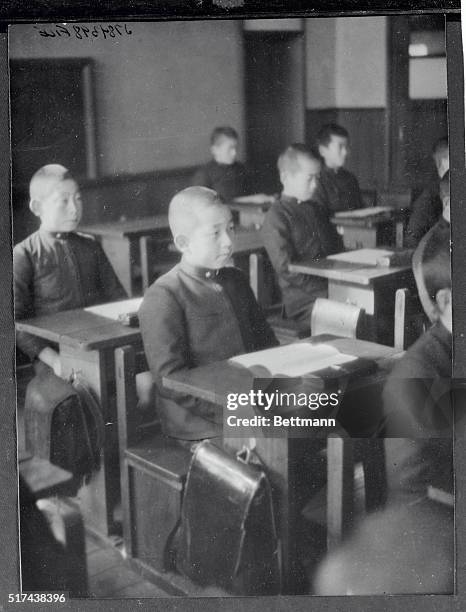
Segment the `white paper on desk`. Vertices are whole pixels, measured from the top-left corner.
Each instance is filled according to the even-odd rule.
[[[266,368],[272,376],[282,374],[288,376],[300,376],[320,370],[333,365],[337,365],[354,360],[354,356],[341,353],[334,347],[322,344],[316,345],[305,343],[296,343],[246,354],[231,358],[230,362],[249,368],[259,366]]]
[[[138,297],[99,305],[86,308],[84,309],[88,312],[114,320],[118,320],[120,317],[128,314],[137,313],[141,304],[143,299],[142,297]]]
[[[388,206],[376,206],[370,207],[346,211],[340,211],[335,213],[334,216],[336,218],[364,218],[374,216],[383,213],[393,211],[394,209]]]
[[[381,249],[373,249],[368,248],[340,253],[328,256],[327,259],[337,260],[350,263],[371,265],[372,266],[376,266],[379,259],[393,255],[393,251]]]

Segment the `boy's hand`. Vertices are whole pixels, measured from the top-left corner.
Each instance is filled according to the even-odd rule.
[[[142,372],[137,374],[135,378],[136,386],[136,390],[138,401],[138,408],[145,410],[151,408],[153,408],[155,400],[154,393],[154,386],[153,379],[151,374],[148,370],[147,372]]]
[[[61,377],[62,373],[61,361],[58,353],[50,347],[46,347],[39,353],[38,358],[47,365],[53,370],[56,376]]]

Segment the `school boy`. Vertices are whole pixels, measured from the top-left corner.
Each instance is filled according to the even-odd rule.
[[[180,263],[156,281],[147,291],[139,311],[139,317],[146,356],[160,395],[158,410],[165,434],[180,440],[197,440],[220,437],[222,428],[222,411],[212,403],[164,389],[162,377],[229,358],[236,355],[278,345],[277,341],[256,301],[245,276],[236,268],[227,266],[231,256],[234,237],[234,231],[230,210],[221,201],[215,191],[202,187],[189,187],[176,194],[169,205],[169,222],[176,247],[182,254]]]
[[[453,406],[451,395],[452,355],[452,311],[449,237],[442,233],[432,233],[423,250],[421,264],[425,289],[435,307],[433,313],[434,323],[407,351],[397,364],[387,380],[383,394],[385,421],[384,433],[389,491],[389,499],[393,501],[413,501],[426,498],[430,487],[449,492],[453,490],[452,438]]]
[[[40,228],[13,248],[13,258],[15,314],[17,320],[37,316],[54,314],[60,311],[89,306],[126,297],[125,292],[118,280],[100,245],[91,237],[76,232],[82,213],[82,205],[79,187],[67,169],[57,163],[41,167],[33,176],[30,183],[30,211],[40,219]],[[30,401],[34,405],[40,404],[51,410],[74,393],[72,387],[61,378],[60,358],[56,347],[46,340],[23,332],[17,332],[17,347],[33,361],[36,375],[29,385],[26,396],[26,412]],[[67,437],[62,438],[61,452],[66,454],[74,433],[68,428]]]
[[[451,395],[452,351],[451,288],[449,241],[443,234],[432,232],[421,256],[424,282],[435,306],[436,322],[402,357],[390,375],[383,392],[383,399],[386,422],[384,430],[388,491],[387,508],[364,518],[347,540],[323,561],[314,578],[315,593],[319,595],[346,595],[436,593],[452,593],[454,579],[454,537],[453,508],[444,501],[453,490],[452,425],[453,421],[453,407]]]
[[[332,123],[323,126],[319,131],[317,137],[318,150],[323,162],[319,180],[315,194],[315,200],[327,209],[329,216],[338,211],[345,211],[364,207],[359,185],[357,178],[344,167],[349,153],[349,135],[346,129],[339,125]]]
[[[325,279],[289,272],[288,267],[290,263],[304,259],[315,260],[343,250],[342,242],[334,227],[329,221],[326,212],[313,200],[321,166],[319,158],[303,144],[292,144],[278,158],[278,168],[283,189],[280,200],[272,205],[266,215],[262,229],[264,244],[273,267],[277,275],[282,294],[286,317],[299,321],[309,319],[316,297],[327,297],[327,283]]]
[[[421,239],[413,255],[412,264],[420,300],[425,313],[430,322],[435,322],[436,318],[436,304],[430,297],[428,292],[425,286],[422,261],[425,249],[432,239],[447,243],[449,243],[451,234],[450,227],[450,190],[449,171],[447,171],[440,182],[439,190],[442,203],[442,215],[440,218]]]
[[[274,198],[262,193],[253,193],[251,177],[244,164],[237,160],[238,134],[234,129],[228,126],[215,127],[212,133],[210,150],[212,158],[209,162],[197,170],[191,182],[192,186],[203,186],[214,190],[225,202],[236,201],[245,201],[259,203],[273,202]]]
[[[415,248],[421,239],[427,232],[439,219],[442,215],[442,198],[440,194],[440,188],[438,180],[427,186],[418,198],[414,201],[405,236],[405,245],[410,248]],[[446,137],[438,140],[434,145],[432,152],[433,159],[440,182],[449,175],[449,155],[448,140]]]

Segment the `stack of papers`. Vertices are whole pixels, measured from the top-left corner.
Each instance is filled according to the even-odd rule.
[[[328,256],[327,259],[336,260],[351,263],[376,266],[379,260],[385,257],[389,257],[393,256],[394,252],[390,250],[365,248],[357,250],[340,253]]]
[[[268,349],[231,358],[229,362],[248,368],[259,366],[267,369],[271,376],[282,375],[296,377],[315,372],[331,366],[335,366],[355,360],[355,356],[341,353],[334,347],[322,344],[297,343],[289,345]]]

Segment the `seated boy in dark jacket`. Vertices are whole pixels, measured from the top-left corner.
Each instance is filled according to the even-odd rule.
[[[146,356],[160,395],[158,408],[164,431],[168,436],[183,440],[198,440],[222,436],[222,409],[213,404],[184,394],[168,391],[163,385],[163,377],[240,354],[274,346],[278,343],[255,299],[245,276],[236,268],[227,266],[231,257],[234,238],[234,230],[230,211],[213,190],[202,187],[190,187],[180,192],[172,199],[169,209],[169,221],[175,244],[182,255],[180,263],[156,281],[147,291],[139,311],[139,317]]]
[[[287,269],[290,263],[302,260],[314,261],[343,250],[341,239],[333,225],[329,222],[327,212],[314,201],[314,195],[321,167],[321,163],[315,154],[301,144],[293,144],[282,153],[278,161],[278,167],[283,188],[279,201],[273,204],[266,215],[262,229],[264,245],[277,276],[284,304],[286,317],[298,320],[309,320],[313,305],[317,297],[327,297],[327,280],[291,272]]]
[[[192,186],[203,186],[215,190],[222,199],[226,202],[234,201],[238,202],[265,203],[274,201],[274,197],[261,193],[255,193],[252,185],[253,181],[250,173],[244,164],[237,160],[238,136],[237,131],[228,126],[215,127],[212,133],[210,150],[212,159],[196,171],[191,182]]]
[[[318,150],[323,162],[319,180],[315,194],[315,200],[326,208],[330,216],[336,212],[360,208],[364,206],[358,181],[355,175],[344,167],[349,153],[349,135],[346,129],[333,123],[322,126],[317,137]]]
[[[427,497],[432,488],[453,493],[453,466],[452,451],[453,405],[451,394],[452,360],[452,313],[449,233],[433,232],[423,249],[421,263],[423,286],[419,291],[426,291],[434,307],[429,315],[436,320],[433,324],[407,351],[397,364],[388,379],[383,394],[385,418],[386,452],[389,498],[396,501],[420,499]]]
[[[60,311],[90,306],[127,297],[101,247],[93,238],[76,232],[82,213],[82,205],[79,187],[66,168],[57,164],[50,164],[43,167],[34,174],[30,183],[30,209],[40,220],[40,228],[13,248],[13,262],[15,314],[17,320],[43,315],[50,315]],[[41,405],[47,406],[52,400],[57,405],[74,394],[72,387],[61,378],[60,357],[56,347],[46,340],[23,332],[17,332],[17,347],[33,361],[36,376],[29,385],[26,397],[26,411]],[[73,442],[73,428],[64,424],[63,435],[69,436],[58,441],[64,452]],[[56,406],[49,406],[52,411]]]
[[[438,175],[438,179],[434,181],[426,187],[412,205],[412,209],[405,235],[405,245],[410,248],[415,248],[421,239],[426,233],[442,216],[442,204],[443,198],[439,188],[439,179],[441,183],[449,174],[449,150],[447,138],[441,138],[434,145],[432,152],[432,156]]]

